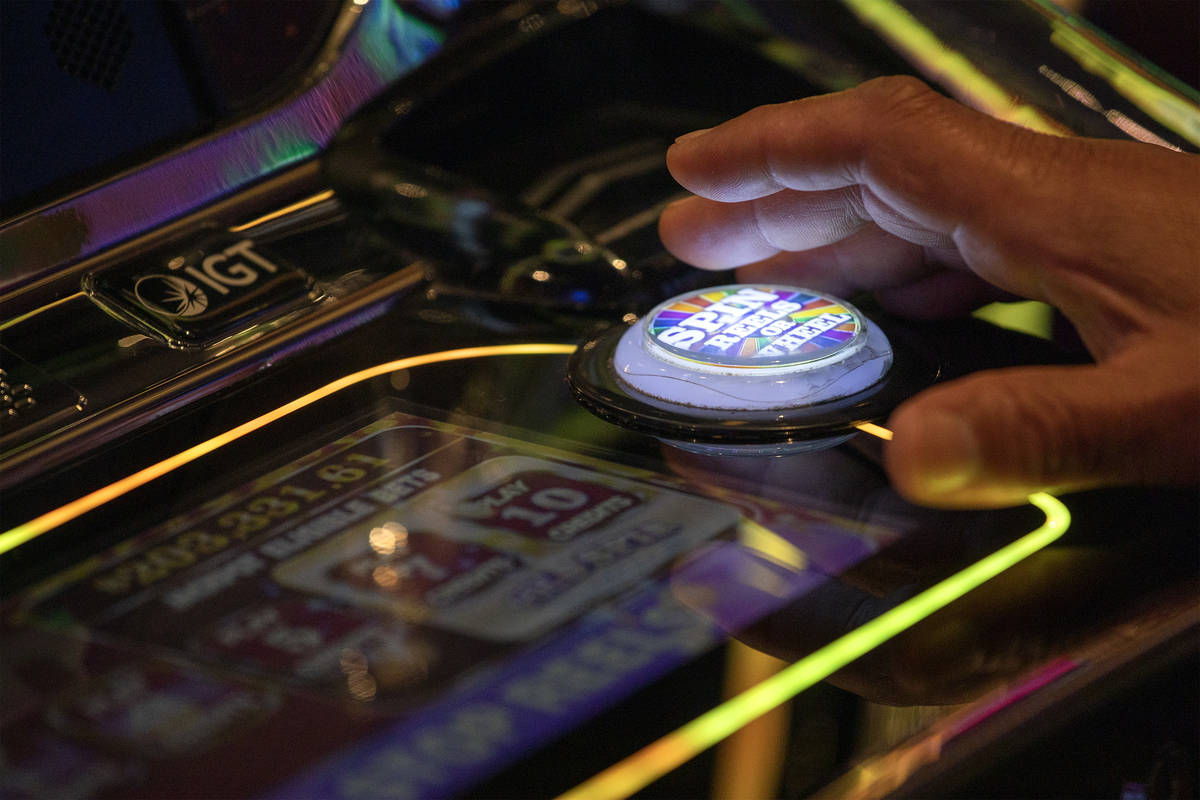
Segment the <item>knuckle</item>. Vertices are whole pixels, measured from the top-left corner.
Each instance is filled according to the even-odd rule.
[[[750,205],[755,232],[762,242],[773,249],[781,251],[787,249],[784,245],[783,240],[785,236],[776,218],[777,214],[773,208],[773,195],[752,201]]]
[[[904,75],[895,75],[875,78],[860,85],[857,95],[860,101],[867,105],[872,115],[887,119],[904,119],[927,112],[946,99],[919,79]]]
[[[861,85],[855,97],[860,107],[858,116],[860,127],[859,138],[866,143],[860,154],[860,172],[869,183],[889,186],[906,196],[920,196],[927,188],[931,173],[929,167],[938,158],[929,151],[945,145],[940,141],[958,129],[954,116],[962,113],[963,108],[917,79],[907,76],[890,76],[875,79]],[[933,147],[931,139],[939,140],[937,147]]]

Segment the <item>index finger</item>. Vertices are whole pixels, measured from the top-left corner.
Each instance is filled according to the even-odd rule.
[[[741,202],[760,198],[785,189],[815,191],[864,184],[893,207],[935,230],[947,232],[970,210],[978,194],[979,170],[990,169],[989,177],[1002,178],[996,150],[1006,150],[1009,136],[1024,133],[1014,126],[993,120],[937,93],[915,79],[904,77],[877,78],[851,90],[757,108],[714,128],[681,137],[667,152],[668,168],[679,183],[697,195],[721,202]]]

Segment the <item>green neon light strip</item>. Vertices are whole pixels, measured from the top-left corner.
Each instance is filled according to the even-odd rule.
[[[1040,132],[1057,135],[1069,135],[1070,131],[1030,105],[1022,103],[999,84],[983,73],[965,56],[950,48],[905,9],[891,0],[841,0],[866,25],[876,30],[900,51],[913,59],[931,78],[939,81],[952,90],[962,99],[993,116]]]
[[[1081,32],[1062,19],[1054,19],[1052,23],[1051,42],[1070,56],[1085,69],[1103,78],[1118,92],[1135,104],[1143,111],[1193,144],[1200,144],[1200,107],[1183,96],[1160,86],[1137,72],[1112,54],[1107,53]]]
[[[1044,523],[1035,530],[798,661],[750,689],[734,697],[566,793],[557,800],[606,800],[628,797],[769,711],[875,648],[1061,537],[1070,525],[1070,512],[1057,498],[1045,493],[1036,493],[1028,499],[1046,515]]]

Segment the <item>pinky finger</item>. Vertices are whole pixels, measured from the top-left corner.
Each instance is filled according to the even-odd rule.
[[[882,289],[876,292],[880,305],[889,312],[915,319],[936,319],[961,316],[991,302],[1013,300],[1014,296],[984,281],[972,273],[954,270],[938,272],[918,281],[906,285]]]

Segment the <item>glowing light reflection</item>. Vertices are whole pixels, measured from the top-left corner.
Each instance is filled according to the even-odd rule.
[[[394,522],[388,522],[382,526],[373,528],[368,535],[370,547],[378,554],[382,556],[391,556],[398,550],[403,550],[407,545],[407,530],[404,526]]]
[[[739,542],[763,555],[796,571],[805,570],[808,565],[808,556],[792,543],[777,533],[756,522],[743,518],[738,526]]]
[[[7,552],[92,510],[270,424],[346,388],[392,372],[435,363],[492,356],[571,354],[576,348],[575,344],[531,343],[463,348],[408,357],[384,363],[347,375],[218,435],[79,498],[0,534],[0,554]]]
[[[1071,135],[1069,130],[1032,106],[1021,102],[999,84],[983,73],[965,56],[949,47],[904,8],[892,0],[842,0],[843,4],[852,10],[866,26],[873,28],[892,43],[897,50],[911,58],[932,79],[944,84],[963,100],[993,116],[1033,130],[1055,135]]]
[[[373,569],[372,576],[377,585],[385,589],[392,589],[399,583],[400,577],[396,569],[389,566],[380,566]]]
[[[356,649],[347,649],[342,652],[340,660],[340,666],[346,678],[347,690],[352,697],[361,702],[369,702],[375,699],[377,691],[377,682],[368,669],[368,661],[366,655]]]
[[[34,275],[61,262],[82,257],[188,213],[254,181],[316,155],[330,141],[344,120],[392,81],[416,67],[440,49],[444,34],[393,2],[377,2],[361,7],[362,19],[344,45],[342,56],[312,87],[287,102],[213,137],[203,139],[171,158],[162,159],[59,204],[15,220],[0,229],[0,245],[14,266],[19,263],[21,275]],[[42,242],[54,242],[57,247],[43,247]]]
[[[85,297],[84,292],[76,292],[69,295],[39,307],[23,314],[0,323],[0,332],[10,329],[24,322],[33,317],[69,302]]]
[[[855,423],[854,427],[860,431],[877,437],[885,441],[890,441],[894,438],[892,431],[882,426],[869,422]]]
[[[1111,123],[1133,138],[1180,152],[1180,148],[1168,142],[1134,121],[1117,109],[1106,109],[1093,94],[1089,92],[1078,83],[1067,78],[1044,64],[1039,66],[1038,71],[1062,90],[1068,96],[1092,110],[1103,115]]]
[[[326,190],[242,224],[229,227],[230,232],[241,232],[283,217],[333,198],[334,194],[333,190]],[[183,263],[181,258],[179,263]]]
[[[1093,35],[1082,29],[1077,29],[1065,18],[1052,19],[1051,42],[1072,58],[1085,69],[1107,81],[1114,89],[1155,120],[1194,144],[1200,144],[1200,106],[1195,101],[1168,89],[1134,69],[1118,54]],[[1125,115],[1117,112],[1124,120],[1129,118]],[[1179,84],[1185,90],[1190,88]]]
[[[785,668],[762,682],[723,703],[559,797],[559,800],[596,800],[628,797],[739,729],[907,629],[958,598],[1058,539],[1070,527],[1070,512],[1055,496],[1038,492],[1028,499],[1046,515],[1044,523],[1033,531]]]

